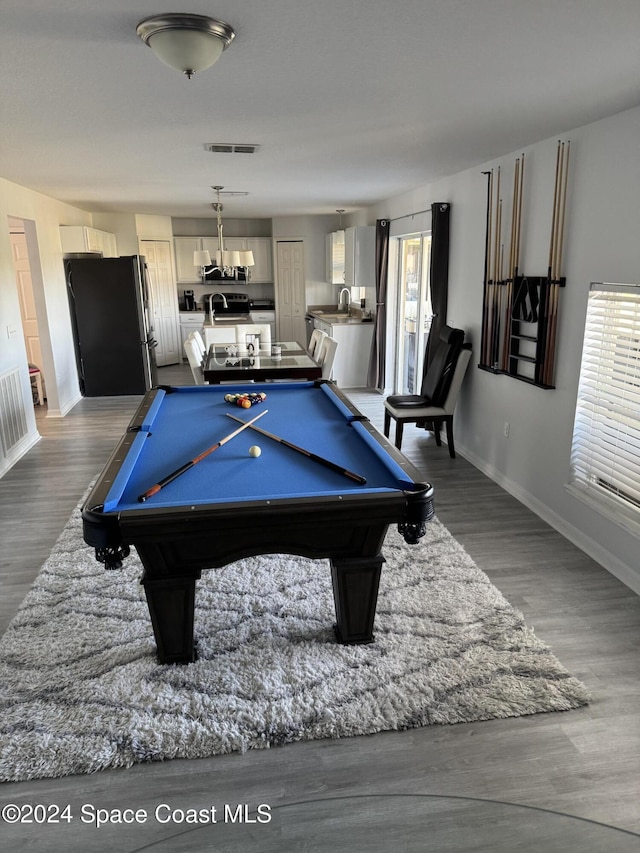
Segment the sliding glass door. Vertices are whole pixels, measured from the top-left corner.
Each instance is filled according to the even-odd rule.
[[[405,394],[416,394],[420,392],[425,349],[432,316],[429,282],[431,235],[422,234],[399,238],[398,298],[396,371],[395,380],[396,393]]]

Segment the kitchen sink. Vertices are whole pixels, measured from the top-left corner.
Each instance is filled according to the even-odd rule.
[[[318,311],[319,318],[323,320],[325,319],[334,321],[337,320],[347,320],[352,319],[346,312],[334,313],[326,312],[322,312]]]

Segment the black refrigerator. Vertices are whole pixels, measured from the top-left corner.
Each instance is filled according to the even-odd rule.
[[[65,258],[65,270],[80,387],[83,396],[94,397],[142,394],[156,383],[156,369],[154,349],[157,345],[153,334],[151,297],[145,260],[141,255],[113,258],[89,257]]]

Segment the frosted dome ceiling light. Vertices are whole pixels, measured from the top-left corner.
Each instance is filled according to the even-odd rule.
[[[227,23],[201,15],[181,13],[169,13],[162,15],[152,16],[144,19],[137,25],[136,32],[143,42],[149,46],[163,63],[183,73],[190,78],[197,72],[205,70],[213,65],[235,37],[235,32]]]

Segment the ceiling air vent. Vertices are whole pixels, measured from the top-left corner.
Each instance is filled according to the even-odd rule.
[[[215,153],[244,154],[255,154],[259,147],[260,146],[251,144],[216,143],[205,143],[205,149],[210,152]]]

